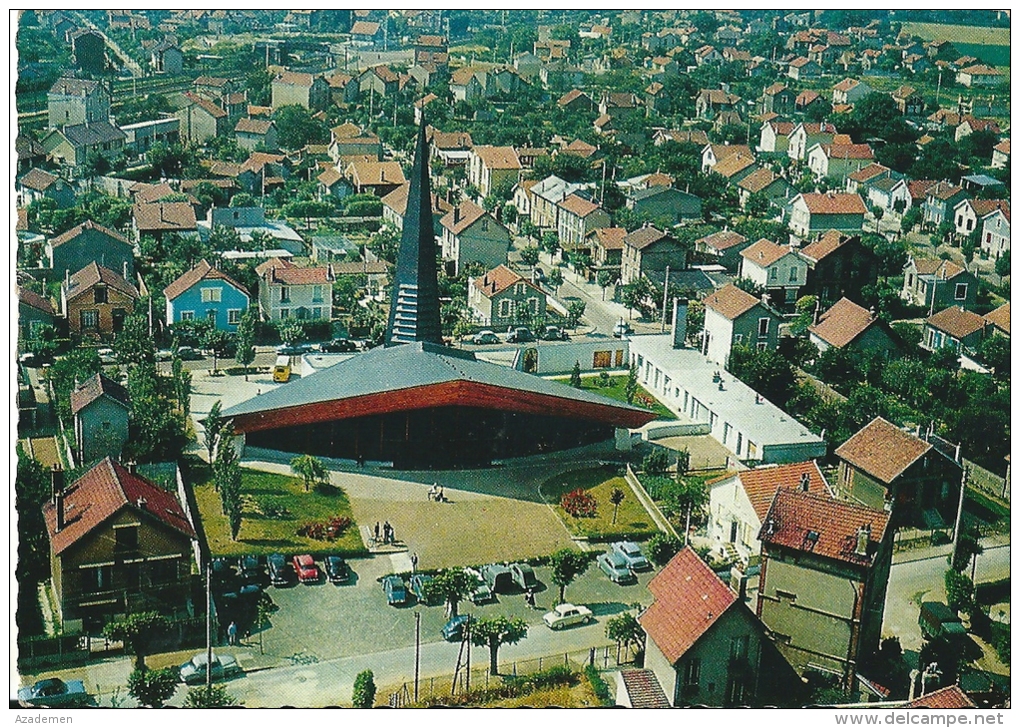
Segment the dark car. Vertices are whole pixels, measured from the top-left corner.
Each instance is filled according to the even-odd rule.
[[[513,329],[507,334],[506,341],[509,343],[518,343],[531,342],[535,341],[535,337],[529,329],[525,327],[518,327]]]
[[[426,597],[426,585],[433,581],[433,577],[428,575],[418,574],[413,574],[409,581],[409,588],[411,592],[421,604],[429,604],[429,600]]]
[[[284,586],[290,583],[291,579],[291,570],[290,565],[283,554],[275,553],[267,556],[267,564],[269,573],[270,583],[274,586]]]
[[[66,681],[53,677],[40,680],[30,686],[19,689],[17,695],[19,704],[26,707],[70,707],[84,704],[88,699],[82,680],[70,680]]]
[[[326,353],[348,353],[358,351],[358,345],[352,340],[345,338],[337,338],[319,345],[319,351]]]
[[[301,343],[299,344],[285,344],[277,347],[276,352],[278,355],[289,356],[300,356],[306,354],[311,350],[311,346],[308,344]]]
[[[189,346],[182,346],[177,348],[177,357],[183,361],[192,360],[199,360],[203,358],[200,352]]]
[[[390,575],[383,579],[382,584],[388,605],[401,605],[406,603],[407,597],[406,585],[401,577],[394,575]]]
[[[325,569],[327,577],[331,583],[341,583],[347,581],[350,576],[350,571],[347,562],[340,556],[331,555],[325,557]]]
[[[522,590],[535,589],[538,584],[533,568],[529,565],[524,563],[513,563],[509,568],[514,581]]]
[[[541,335],[541,338],[545,341],[555,341],[568,340],[569,336],[566,331],[556,326],[546,326]]]
[[[473,621],[470,615],[463,614],[452,618],[441,628],[441,636],[447,641],[453,642],[462,640],[464,631],[466,625]]]
[[[967,632],[956,612],[949,608],[945,603],[926,601],[921,604],[918,622],[923,636],[930,640],[944,638],[950,641],[956,641],[966,636]]]
[[[513,574],[507,566],[500,564],[492,564],[483,567],[481,573],[492,591],[496,593],[508,593],[514,591],[515,585]]]
[[[218,584],[222,585],[230,583],[235,579],[237,575],[235,567],[230,560],[223,558],[215,558],[212,562],[212,580],[214,585]]]
[[[240,558],[240,570],[241,578],[247,582],[258,582],[262,580],[263,574],[262,566],[257,556],[251,555],[247,555]]]

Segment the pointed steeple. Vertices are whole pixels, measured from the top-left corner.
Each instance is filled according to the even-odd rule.
[[[410,176],[409,190],[395,275],[385,344],[389,346],[420,341],[442,344],[442,337],[436,263],[436,245],[433,224],[429,166],[429,154],[423,113]]]

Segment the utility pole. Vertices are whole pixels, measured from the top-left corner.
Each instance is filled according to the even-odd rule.
[[[414,700],[417,704],[419,697],[419,684],[420,662],[420,630],[421,612],[416,610],[415,613],[415,647],[414,670]]]
[[[206,566],[206,631],[207,655],[205,680],[206,684],[206,697],[208,701],[211,696],[211,676],[212,654],[211,627],[211,561],[206,554],[207,563]]]
[[[471,639],[470,630],[471,621],[469,617],[465,624],[465,640],[467,644],[466,655],[465,693],[470,693],[470,681],[471,659]]]
[[[664,333],[665,329],[666,312],[668,297],[668,291],[670,267],[667,265],[665,272],[663,299],[661,320],[660,333]]]
[[[953,537],[953,548],[950,560],[950,566],[954,563],[956,559],[959,543],[959,539],[966,485],[968,478],[969,468],[964,466],[961,481],[961,488],[957,514],[955,521]]]

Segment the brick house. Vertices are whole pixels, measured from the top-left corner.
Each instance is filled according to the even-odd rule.
[[[835,230],[828,230],[816,240],[800,249],[800,255],[808,264],[807,279],[800,295],[812,294],[819,297],[825,305],[845,296],[853,300],[861,300],[861,291],[866,286],[876,284],[878,277],[878,261],[875,253],[862,244],[860,235],[848,234]]]
[[[67,322],[70,335],[91,338],[106,338],[121,331],[126,317],[132,312],[140,294],[137,288],[116,272],[92,262],[76,273],[68,275],[61,287],[61,311]]]

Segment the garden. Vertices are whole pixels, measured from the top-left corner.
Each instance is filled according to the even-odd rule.
[[[648,513],[636,497],[616,466],[602,466],[571,471],[547,480],[540,488],[542,495],[555,511],[572,535],[597,540],[610,540],[616,538],[643,538],[651,536],[658,530]]]
[[[626,375],[613,376],[604,371],[594,377],[580,377],[579,369],[573,377],[556,379],[560,381],[570,383],[576,388],[623,402],[629,402],[637,406],[646,408],[655,412],[659,419],[668,420],[673,420],[677,419],[676,415],[641,386],[637,384],[632,400],[628,398],[628,382],[630,377]]]
[[[204,464],[192,463],[188,470],[189,481],[195,484],[193,490],[209,549],[214,556],[236,556],[254,554],[309,552],[313,554],[327,550],[333,553],[353,555],[366,552],[347,497],[341,488],[321,481],[306,491],[302,478],[241,468],[240,498],[242,519],[236,540],[232,539],[229,519],[223,512],[220,495],[216,489],[212,469]]]

